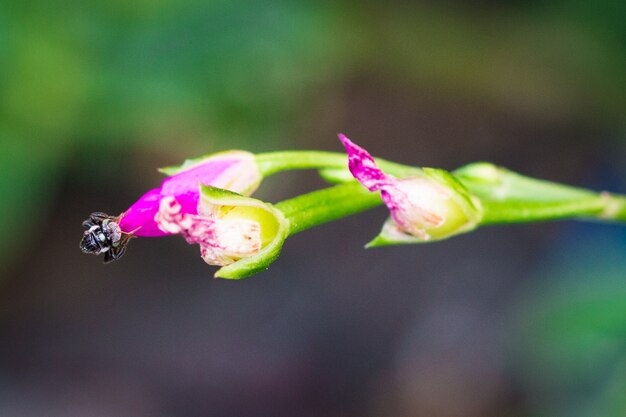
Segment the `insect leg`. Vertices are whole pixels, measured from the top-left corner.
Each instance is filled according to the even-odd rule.
[[[121,245],[117,247],[111,247],[104,255],[104,263],[109,263],[113,261],[117,260],[122,257],[126,250],[126,245]]]

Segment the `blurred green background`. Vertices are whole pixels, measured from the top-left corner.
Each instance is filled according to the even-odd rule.
[[[80,222],[92,211],[120,212],[160,180],[155,168],[210,152],[235,148],[256,151],[315,148],[340,151],[335,134],[342,131],[378,155],[410,164],[452,168],[477,160],[489,160],[538,177],[626,193],[626,2],[606,0],[591,2],[552,0],[493,2],[460,0],[412,2],[187,0],[91,1],[6,0],[0,3],[0,214],[0,416],[378,416],[626,416],[626,229],[612,225],[564,223],[487,229],[439,244],[365,251],[360,247],[376,233],[386,214],[379,210],[292,238],[271,270],[244,282],[211,281],[212,270],[179,238],[134,241],[123,261],[106,267],[79,252]],[[273,202],[324,185],[312,173],[267,179],[258,195]]]

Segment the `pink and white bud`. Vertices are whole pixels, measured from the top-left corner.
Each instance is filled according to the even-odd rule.
[[[241,259],[257,254],[260,250],[262,246],[261,235],[261,227],[258,222],[250,220],[234,220],[224,219],[216,222],[214,231],[215,245],[207,245],[201,246],[201,255],[205,262],[210,265],[229,265]]]
[[[382,200],[390,210],[391,220],[386,223],[381,234],[372,244],[376,245],[383,244],[406,243],[436,239],[441,239],[473,229],[482,215],[477,204],[458,181],[445,171],[425,168],[418,175],[398,179],[382,171],[368,152],[351,141],[344,135],[339,135],[339,139],[344,145],[348,154],[349,168],[353,176],[370,191],[380,191]]]
[[[149,191],[120,216],[119,224],[123,232],[142,237],[152,237],[163,236],[177,233],[174,228],[157,224],[156,219],[160,209],[163,198],[172,196],[180,207],[180,212],[187,214],[197,214],[199,199],[199,184],[208,185],[225,189],[245,195],[249,195],[256,190],[261,180],[261,175],[258,169],[254,155],[248,152],[240,151],[231,151],[216,154],[212,156],[187,162],[178,168],[168,168],[164,171],[173,174],[164,179],[160,187]]]
[[[182,212],[182,207],[175,198],[170,196],[161,198],[160,208],[155,218],[158,227],[165,232],[171,234],[181,234],[189,244],[199,244],[202,257],[207,264],[225,266],[245,257],[251,256],[259,252],[261,248],[261,227],[257,221],[245,219],[227,219],[216,216],[206,217],[202,215]]]

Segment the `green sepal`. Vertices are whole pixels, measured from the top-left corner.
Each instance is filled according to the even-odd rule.
[[[473,230],[481,223],[483,212],[480,200],[472,195],[467,189],[455,176],[444,170],[433,168],[422,168],[423,176],[434,181],[439,185],[444,187],[451,191],[451,197],[457,217],[449,224],[449,218],[443,226],[427,230],[429,238],[424,239],[401,231],[391,217],[386,220],[380,233],[371,241],[366,244],[366,248],[405,244],[426,243],[442,240]]]
[[[230,150],[204,155],[196,158],[186,159],[181,165],[177,165],[159,168],[158,169],[159,172],[168,176],[172,176],[178,174],[187,170],[195,166],[205,162],[210,159],[218,159],[229,156],[234,154],[245,155],[253,159],[255,158],[254,154],[246,151],[240,150]]]
[[[482,209],[480,200],[471,194],[467,187],[456,178],[456,176],[445,170],[434,168],[423,168],[424,175],[436,181],[445,186],[449,187],[454,192],[452,197],[462,207],[470,222],[476,223],[480,222],[482,214]]]
[[[427,243],[434,241],[432,240],[424,240],[414,236],[396,230],[396,223],[390,216],[385,222],[381,231],[377,236],[365,245],[365,248],[373,248],[378,247],[399,245],[404,244]]]
[[[261,223],[262,233],[264,228],[270,230],[271,236],[267,236],[267,241],[262,247],[260,251],[254,255],[239,260],[218,270],[215,274],[215,278],[236,279],[242,279],[264,270],[279,256],[283,244],[288,234],[288,223],[281,211],[277,210],[271,204],[226,190],[209,186],[200,185],[200,205],[201,209],[213,211],[217,210],[218,217],[239,216],[251,218]]]

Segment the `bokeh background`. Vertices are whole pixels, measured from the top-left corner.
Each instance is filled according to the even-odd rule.
[[[626,228],[573,222],[490,228],[433,245],[364,250],[361,246],[376,234],[386,215],[382,208],[289,238],[280,259],[267,271],[243,282],[216,281],[193,247],[178,238],[136,240],[122,261],[106,266],[78,251],[82,220],[92,211],[122,212],[141,194],[161,181],[156,168],[215,151],[236,148],[257,151],[310,148],[340,151],[336,133],[344,132],[377,155],[404,163],[450,168],[485,159],[537,177],[626,193],[626,2],[609,0],[462,1],[457,0],[413,2],[188,0],[60,0],[0,1],[0,416],[96,417],[258,416],[601,417],[626,415]],[[275,202],[324,185],[312,172],[270,177],[257,195]]]

